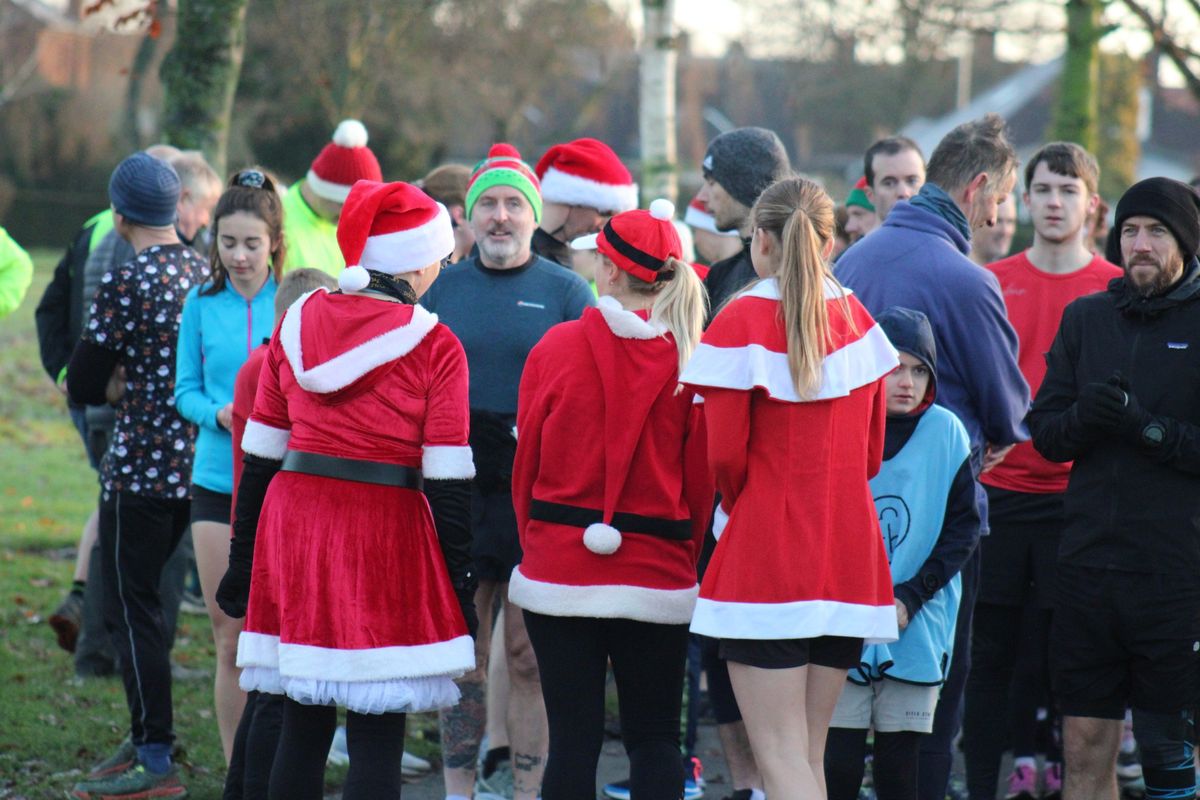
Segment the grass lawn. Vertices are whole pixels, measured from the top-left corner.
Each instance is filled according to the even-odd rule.
[[[76,680],[70,656],[58,648],[46,620],[70,585],[77,542],[82,525],[97,500],[97,483],[60,395],[41,370],[32,315],[59,254],[35,252],[35,281],[22,307],[0,322],[0,688],[0,800],[63,797],[90,764],[108,755],[128,731],[128,714],[119,678]],[[208,678],[174,683],[175,722],[179,745],[184,749],[183,779],[194,799],[220,798],[224,765],[212,707],[211,682]],[[187,667],[211,670],[215,655],[207,617],[181,614],[173,660]],[[427,715],[411,720],[408,749],[427,758],[437,755],[436,723]],[[332,768],[327,772],[331,790],[340,782],[345,772]]]

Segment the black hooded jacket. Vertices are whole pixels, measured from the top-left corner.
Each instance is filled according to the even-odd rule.
[[[965,459],[958,468],[947,496],[942,528],[932,551],[915,575],[910,579],[894,587],[895,597],[904,603],[910,619],[919,611],[923,604],[958,574],[978,544],[981,528],[975,492],[975,482],[969,459]],[[930,369],[930,382],[923,403],[915,410],[903,416],[887,416],[883,457],[886,462],[894,457],[908,442],[925,412],[933,403],[936,396],[936,346],[931,326],[923,313],[906,308],[892,307],[884,311],[876,320],[896,349],[920,359]]]
[[[1163,295],[1144,299],[1131,290],[1125,278],[1113,279],[1106,291],[1082,297],[1068,305],[1047,359],[1048,371],[1027,419],[1037,451],[1054,462],[1074,461],[1065,498],[1066,526],[1059,556],[1063,563],[1144,573],[1193,575],[1200,571],[1200,263],[1192,259],[1180,281]],[[1077,401],[1081,390],[1089,383],[1119,384],[1128,398],[1121,423],[1101,428],[1082,421]]]

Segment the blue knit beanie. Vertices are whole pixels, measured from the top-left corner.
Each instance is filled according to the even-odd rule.
[[[170,165],[143,152],[138,152],[124,159],[115,169],[110,179],[108,191],[110,201],[115,211],[125,217],[129,222],[149,227],[167,227],[176,221],[176,211],[181,189],[180,181],[175,171]]]

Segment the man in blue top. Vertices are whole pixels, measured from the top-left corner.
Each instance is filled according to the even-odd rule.
[[[516,441],[515,423],[518,387],[528,353],[551,326],[578,318],[596,299],[585,280],[553,262],[533,254],[530,246],[543,209],[538,179],[513,146],[498,143],[474,169],[468,183],[465,210],[479,253],[448,268],[420,301],[459,337],[465,350],[470,371],[471,445],[477,469],[472,500],[475,566],[479,581],[475,601],[481,624],[476,641],[476,669],[461,680],[462,702],[442,715],[444,771],[447,798],[463,799],[497,789],[482,780],[476,791],[475,764],[486,722],[485,687],[494,603],[503,604],[505,646],[510,682],[507,725],[511,753],[514,800],[537,799],[549,740],[538,670],[519,609],[510,607],[507,596],[509,576],[521,557],[510,485]]]
[[[1012,445],[1029,437],[1022,421],[1029,406],[1029,389],[1017,365],[1018,341],[1007,314],[996,276],[969,260],[971,229],[995,224],[999,205],[1008,198],[1016,182],[1017,157],[1004,132],[1004,121],[995,113],[955,128],[939,144],[928,163],[925,184],[912,200],[898,202],[878,229],[845,252],[835,274],[876,315],[892,305],[911,308],[927,315],[938,343],[939,402],[962,420],[970,436],[972,472],[977,476],[1000,461]],[[969,664],[969,635],[979,567],[977,553],[962,569],[962,597],[952,664],[939,704],[933,732],[922,744],[919,797],[923,800],[943,800],[951,763],[950,745],[959,725],[961,699]],[[975,486],[983,533],[987,532],[986,497],[979,485]]]

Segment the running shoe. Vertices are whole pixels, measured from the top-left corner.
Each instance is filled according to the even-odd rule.
[[[82,800],[118,800],[124,798],[143,800],[157,800],[161,798],[186,798],[188,794],[186,788],[180,783],[177,768],[173,765],[167,773],[159,775],[148,771],[139,762],[122,772],[99,778],[85,780],[75,785],[72,792],[72,797]]]
[[[1118,779],[1123,782],[1135,780],[1142,777],[1143,771],[1140,762],[1140,754],[1135,742],[1130,738],[1130,747],[1127,751],[1125,741],[1117,755],[1116,774]]]
[[[475,800],[511,800],[513,796],[513,787],[514,777],[510,760],[502,760],[490,775],[485,778],[481,770],[477,775],[475,790]]]
[[[1055,762],[1047,762],[1042,774],[1042,791],[1041,796],[1042,800],[1061,800],[1063,781],[1063,764]]]
[[[90,769],[87,776],[88,780],[103,778],[124,772],[134,766],[137,759],[137,751],[130,738],[126,737],[120,744],[115,752],[107,758],[93,765]]]
[[[1004,796],[1005,800],[1034,800],[1038,799],[1037,782],[1037,773],[1036,768],[1023,765],[1015,768],[1008,778],[1006,792]]]
[[[684,766],[685,771],[684,790],[683,796],[684,800],[697,800],[703,796],[705,784],[703,777],[703,766],[699,758],[692,756],[685,759]]]
[[[82,592],[76,591],[71,591],[66,596],[55,611],[48,619],[48,623],[55,633],[59,647],[69,653],[74,653],[82,623],[84,598]]]

